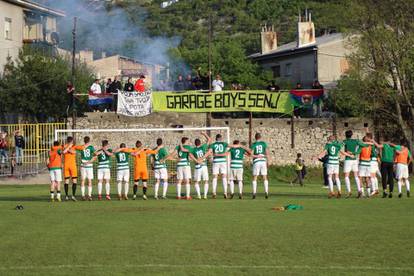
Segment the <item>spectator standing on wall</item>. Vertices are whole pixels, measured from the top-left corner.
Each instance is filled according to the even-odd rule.
[[[67,84],[66,91],[68,99],[68,107],[67,111],[69,112],[70,109],[73,108],[74,102],[74,97],[75,89],[72,83],[73,82],[68,81]]]
[[[124,87],[124,91],[131,92],[135,91],[134,90],[134,84],[132,83],[132,79],[133,78],[129,77],[127,83],[125,83]]]
[[[276,92],[280,91],[280,87],[276,84],[274,80],[272,80],[272,82],[267,86],[267,90],[271,92]]]
[[[216,79],[212,81],[212,90],[215,91],[222,91],[224,87],[224,83],[221,79],[221,76],[220,75],[216,75]]]
[[[293,114],[295,118],[300,118],[301,113],[301,109],[303,108],[300,107],[295,107],[293,111]],[[302,85],[299,81],[296,85],[295,90],[303,90]]]
[[[93,94],[100,94],[102,93],[101,86],[99,83],[99,79],[95,79],[95,82],[91,85],[90,90]]]
[[[120,81],[118,80],[118,76],[115,76],[113,81],[110,86],[110,91],[113,95],[113,99],[111,109],[116,112],[117,108],[117,104],[118,94],[122,89],[122,85]]]
[[[111,93],[111,86],[112,82],[111,78],[108,78],[106,83],[105,86],[105,93]]]
[[[312,85],[312,89],[324,89],[323,85],[320,84],[318,80],[315,80]]]
[[[185,83],[186,90],[195,90],[195,88],[193,84],[193,79],[191,75],[192,74],[188,74],[186,78]]]
[[[25,147],[25,140],[23,136],[19,130],[16,130],[14,134],[15,144],[15,150],[16,164],[20,166],[22,165],[23,161],[23,150]]]
[[[186,85],[183,79],[183,76],[182,75],[178,75],[178,77],[174,84],[174,90],[177,91],[182,91],[186,90]]]
[[[136,81],[134,87],[136,92],[141,93],[145,92],[145,77],[144,75],[140,75],[140,78]]]

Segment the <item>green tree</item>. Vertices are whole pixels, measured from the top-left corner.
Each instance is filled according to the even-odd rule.
[[[413,121],[414,117],[414,35],[414,0],[381,1],[371,0],[351,0],[350,6],[353,12],[349,14],[349,29],[353,37],[353,43],[357,51],[350,56],[353,70],[350,81],[354,82],[353,91],[349,90],[346,85],[339,86],[338,99],[350,92],[357,97],[361,105],[370,107],[365,109],[365,114],[370,116],[380,124],[388,126],[390,122],[397,125],[399,136],[414,146],[414,125]],[[344,104],[338,103],[338,108],[344,108]],[[343,82],[349,82],[345,78]]]
[[[60,57],[54,57],[42,51],[33,49],[25,46],[20,52],[17,61],[9,60],[5,66],[3,76],[0,80],[0,109],[2,113],[16,113],[24,115],[38,121],[43,121],[51,118],[58,119],[65,117],[68,103],[68,97],[66,93],[66,87],[67,81],[71,79],[71,67],[68,61]],[[74,84],[77,91],[87,91],[89,86],[93,82],[93,77],[90,70],[84,64],[78,64],[75,73],[75,80]]]

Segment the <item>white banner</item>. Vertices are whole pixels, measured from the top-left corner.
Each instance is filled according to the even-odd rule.
[[[151,113],[152,93],[151,89],[141,93],[135,92],[119,91],[118,94],[117,109],[117,113],[127,116],[131,116],[140,117],[148,115]]]

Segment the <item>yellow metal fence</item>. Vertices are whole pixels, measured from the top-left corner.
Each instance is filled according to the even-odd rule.
[[[66,123],[39,123],[37,124],[0,124],[0,138],[4,138],[8,144],[5,153],[4,150],[1,157],[0,155],[0,165],[3,167],[12,166],[13,162],[16,162],[20,170],[17,170],[16,173],[26,171],[22,168],[34,167],[38,168],[43,167],[47,158],[47,154],[53,143],[55,129],[66,129]],[[17,130],[23,136],[24,140],[24,146],[21,153],[18,154],[15,143],[15,136]],[[8,173],[0,173],[0,175],[4,175]],[[32,172],[32,169],[28,170]]]

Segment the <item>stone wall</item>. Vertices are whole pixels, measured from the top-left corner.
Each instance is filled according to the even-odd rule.
[[[294,147],[292,147],[291,119],[252,119],[252,136],[257,132],[261,132],[264,140],[268,142],[271,155],[271,163],[279,165],[293,164],[298,152],[302,153],[307,165],[320,165],[318,161],[311,159],[321,152],[328,136],[333,133],[333,119],[294,119]],[[85,117],[77,118],[76,129],[134,129],[157,128],[174,128],[178,126],[189,127],[201,127],[206,125],[206,116],[203,112],[199,114],[155,113],[148,116],[139,118],[122,116],[111,113],[90,113]],[[149,147],[154,147],[156,138],[162,137],[170,151],[178,144],[181,137],[188,136],[192,140],[200,136],[198,131],[186,132],[179,131],[173,132],[113,132],[80,134],[76,137],[79,143],[84,135],[89,135],[97,147],[102,139],[108,139],[114,148],[123,142],[132,147],[136,140],[140,140]],[[236,139],[249,143],[249,119],[212,119],[211,125],[217,127],[230,127],[230,140]],[[367,128],[371,127],[371,122],[354,118],[350,119],[337,119],[336,126],[339,139],[343,139],[345,130],[352,129],[356,138],[362,138]],[[211,136],[215,135],[218,131],[212,131]],[[71,126],[70,120],[67,126]]]

